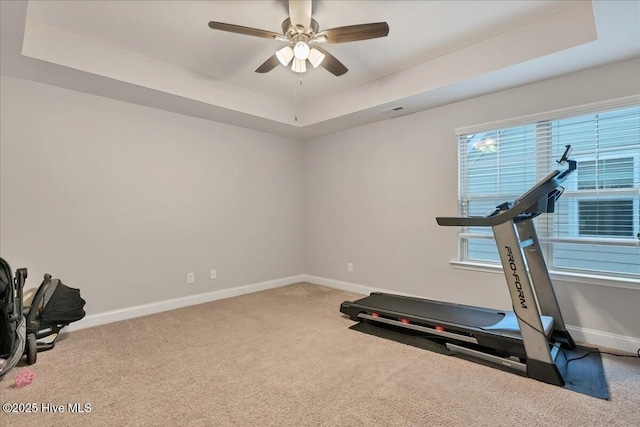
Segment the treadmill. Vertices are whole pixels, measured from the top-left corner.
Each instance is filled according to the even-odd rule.
[[[564,153],[557,162],[561,165],[568,164],[566,169],[552,172],[512,203],[508,202],[499,205],[493,213],[483,217],[436,217],[439,226],[484,226],[492,228],[512,301],[513,311],[505,311],[376,292],[367,297],[352,302],[344,301],[339,310],[355,321],[362,321],[381,326],[391,326],[444,339],[448,350],[457,355],[555,385],[564,386],[565,382],[555,362],[560,347],[572,350],[577,346],[566,328],[540,247],[533,220],[540,214],[554,212],[555,203],[564,190],[560,185],[577,167],[576,161],[568,159],[571,148],[568,144]]]

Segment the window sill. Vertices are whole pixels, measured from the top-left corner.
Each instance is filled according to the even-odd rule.
[[[550,276],[552,281],[559,281],[575,283],[628,289],[640,291],[640,281],[634,279],[581,273],[551,271]],[[503,271],[502,267],[498,265],[486,264],[477,262],[459,261],[450,261],[451,268],[480,272],[486,272],[503,275]]]

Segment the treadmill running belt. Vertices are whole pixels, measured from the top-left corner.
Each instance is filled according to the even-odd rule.
[[[480,328],[486,327],[494,325],[504,318],[504,313],[473,307],[428,300],[416,299],[385,294],[373,294],[369,296],[356,301],[354,303],[368,306],[380,309],[381,313],[392,311],[416,317],[421,317],[444,322]]]

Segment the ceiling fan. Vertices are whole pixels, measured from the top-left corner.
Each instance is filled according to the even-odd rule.
[[[318,45],[325,43],[342,43],[384,37],[389,34],[389,25],[385,22],[371,23],[347,26],[319,31],[319,23],[312,18],[312,0],[289,0],[289,17],[282,22],[282,34],[264,30],[220,22],[210,21],[208,25],[212,29],[287,42],[288,45],[280,49],[254,71],[258,73],[267,73],[280,64],[287,66],[292,62],[292,71],[299,73],[305,73],[307,60],[314,68],[321,66],[336,76],[344,75],[348,70],[341,62],[328,52]]]

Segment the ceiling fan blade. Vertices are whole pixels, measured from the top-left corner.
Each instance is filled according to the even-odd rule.
[[[283,36],[280,34],[269,31],[254,28],[212,21],[210,21],[208,25],[212,29],[224,31],[257,37],[272,39],[277,39]]]
[[[326,36],[326,43],[342,43],[384,37],[388,35],[389,31],[389,25],[385,22],[381,22],[375,23],[354,25],[335,28],[322,31],[316,36]]]
[[[279,65],[280,63],[278,59],[275,54],[274,54],[255,70],[256,73],[266,73],[270,71]]]
[[[313,47],[318,50],[326,56],[320,65],[321,66],[336,76],[340,76],[346,73],[349,70],[342,63],[331,54],[317,45]]]
[[[309,28],[311,23],[312,7],[312,0],[289,0],[289,13],[290,21],[293,26],[301,25],[305,28]]]

